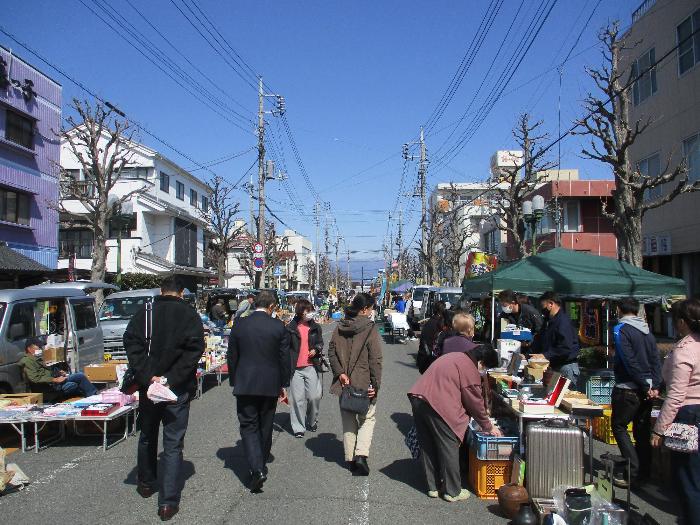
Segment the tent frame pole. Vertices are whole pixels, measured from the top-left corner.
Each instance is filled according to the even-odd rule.
[[[495,344],[495,294],[492,290],[491,299],[491,345]]]

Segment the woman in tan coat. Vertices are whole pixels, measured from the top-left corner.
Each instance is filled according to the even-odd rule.
[[[329,359],[333,375],[332,393],[340,395],[343,387],[350,386],[367,391],[371,401],[367,414],[361,415],[341,409],[345,458],[350,470],[362,475],[369,475],[369,469],[367,461],[375,423],[375,412],[377,397],[381,382],[382,364],[382,349],[380,337],[371,318],[374,312],[375,299],[370,295],[365,293],[356,295],[345,311],[346,318],[341,321],[332,336],[329,345]]]

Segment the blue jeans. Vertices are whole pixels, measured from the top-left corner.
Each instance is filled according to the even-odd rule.
[[[560,373],[562,377],[568,378],[571,382],[569,388],[571,390],[577,390],[578,383],[578,379],[580,374],[579,364],[576,362],[564,364],[556,371]]]
[[[87,378],[83,373],[74,373],[67,376],[64,382],[56,384],[56,389],[62,392],[66,396],[70,396],[78,394],[81,394],[88,397],[97,394],[97,389]]]
[[[676,481],[677,492],[681,507],[681,523],[688,525],[700,523],[700,453],[689,454],[671,451],[672,466]],[[700,425],[700,405],[687,405],[680,408],[674,421],[680,423]]]

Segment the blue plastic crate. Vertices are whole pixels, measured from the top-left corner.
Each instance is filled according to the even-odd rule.
[[[590,376],[586,383],[586,394],[589,399],[599,404],[610,404],[613,390],[615,386],[615,380],[613,372],[606,372],[601,374]]]
[[[510,460],[514,452],[518,452],[519,436],[511,436],[495,437],[476,430],[473,419],[470,424],[467,441],[479,460]]]

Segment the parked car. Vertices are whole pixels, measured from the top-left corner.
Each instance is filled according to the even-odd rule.
[[[413,311],[411,316],[417,321],[426,318],[425,304],[426,294],[435,287],[424,285],[413,286],[411,292]]]
[[[123,334],[131,318],[147,303],[153,301],[154,297],[160,295],[160,288],[140,289],[113,293],[105,299],[99,310],[99,319],[104,341],[104,354],[109,356],[113,359],[122,359],[126,358],[123,342]]]
[[[9,393],[22,391],[25,386],[20,367],[17,363],[25,353],[25,344],[28,338],[37,337],[51,340],[53,344],[62,346],[65,351],[66,362],[72,371],[80,371],[87,365],[103,361],[104,348],[102,331],[97,321],[95,299],[87,294],[85,289],[116,288],[109,284],[81,282],[83,283],[66,283],[65,288],[58,283],[28,287],[24,289],[12,289],[0,290],[0,392]]]

